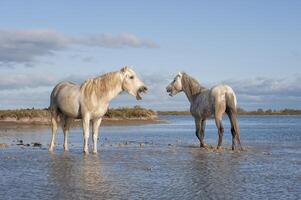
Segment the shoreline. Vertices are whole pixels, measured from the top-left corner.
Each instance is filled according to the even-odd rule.
[[[52,127],[50,121],[46,120],[36,120],[38,119],[30,120],[29,119],[23,120],[13,120],[10,119],[6,120],[0,120],[0,130],[7,129],[30,128],[48,128]],[[106,118],[102,120],[101,126],[135,126],[151,124],[163,124],[168,123],[167,121],[156,118],[151,119],[143,118],[124,119],[118,118]],[[77,128],[82,126],[81,124],[81,120],[76,120],[72,123],[71,128]]]

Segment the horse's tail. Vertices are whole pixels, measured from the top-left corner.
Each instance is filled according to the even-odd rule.
[[[242,148],[240,141],[240,131],[237,119],[237,99],[235,94],[232,88],[228,86],[227,87],[227,91],[225,96],[226,98],[226,112],[230,120],[231,124],[231,132],[234,139],[233,142],[232,148],[234,148],[235,144],[235,140],[236,140],[241,150]]]
[[[228,86],[227,85],[227,89],[225,97],[226,97],[226,104],[227,108],[234,109],[236,112],[237,108],[237,99],[235,94],[232,88]]]
[[[60,89],[60,88],[64,82],[61,82],[57,84],[52,91],[50,97],[50,104],[48,109],[50,112],[52,117],[56,119],[56,121],[60,121],[61,115],[60,109],[59,108],[56,102],[57,102],[56,97],[57,99],[57,95]]]

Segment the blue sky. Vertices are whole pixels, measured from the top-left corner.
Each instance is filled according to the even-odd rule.
[[[164,87],[178,71],[186,71],[208,87],[220,83],[226,83],[233,87],[237,94],[239,106],[248,109],[266,108],[279,109],[287,107],[301,109],[301,1],[247,1],[106,1],[0,1],[0,108],[47,107],[49,103],[49,94],[57,81],[66,79],[80,83],[85,79],[106,72],[120,69],[124,65],[132,66],[151,89],[143,101],[138,102],[128,95],[122,95],[112,102],[112,106],[131,106],[136,104],[160,110],[188,109],[188,104],[183,94],[172,98],[165,93]]]

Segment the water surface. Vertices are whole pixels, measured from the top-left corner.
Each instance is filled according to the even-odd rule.
[[[82,152],[82,129],[72,129],[69,138],[70,150],[67,154],[63,152],[62,144],[63,140],[61,131],[58,135],[58,145],[54,153],[49,153],[46,148],[50,140],[50,130],[46,129],[36,130],[15,130],[1,131],[0,136],[0,142],[11,144],[10,147],[0,149],[0,199],[301,199],[301,116],[244,116],[239,118],[242,144],[247,147],[245,152],[234,152],[227,150],[220,152],[199,149],[194,132],[194,126],[193,119],[189,116],[164,116],[163,118],[170,121],[170,124],[162,124],[135,126],[107,127],[101,127],[99,146],[99,154],[84,156]],[[215,146],[217,140],[217,133],[213,120],[208,120],[206,130],[205,142]],[[231,148],[231,138],[229,122],[225,117],[224,121],[225,131],[223,144],[227,149]],[[42,143],[42,148],[26,147],[15,145],[20,138],[25,143],[38,142]]]

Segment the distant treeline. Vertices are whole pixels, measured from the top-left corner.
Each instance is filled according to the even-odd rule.
[[[247,111],[241,108],[238,108],[238,114],[243,115],[301,115],[301,110],[293,109],[288,109],[288,108],[280,110],[275,110],[269,109],[265,110],[261,109],[260,108],[255,111]]]
[[[125,107],[117,108],[108,110],[105,116],[105,118],[114,119],[114,118],[118,119],[122,118],[123,119],[140,118],[151,119],[156,118],[157,114],[156,112],[150,109],[140,108],[142,107],[136,106],[132,108]],[[22,119],[32,119],[36,118],[45,119],[47,118],[50,119],[50,113],[47,108],[42,109],[38,109],[32,108],[30,109],[26,109],[4,110],[0,110],[0,120],[11,119],[21,120]]]
[[[275,110],[269,109],[265,110],[261,109],[257,109],[256,111],[247,111],[241,108],[238,108],[237,110],[239,115],[301,115],[301,110],[293,109],[289,109]],[[158,111],[157,113],[160,115],[190,115],[190,111]]]

